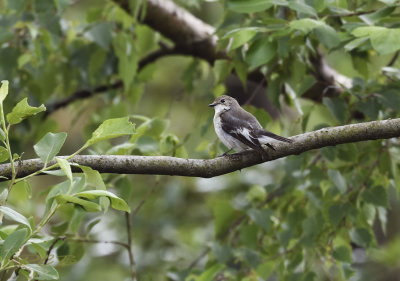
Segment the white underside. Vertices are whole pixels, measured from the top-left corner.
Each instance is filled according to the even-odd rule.
[[[227,133],[222,129],[221,122],[220,114],[224,112],[226,108],[222,105],[215,106],[214,125],[215,131],[217,135],[220,140],[227,148],[232,149],[239,152],[244,150],[251,149],[250,147],[233,137]],[[238,128],[237,133],[241,134],[245,137],[251,142],[250,134],[249,130],[245,128]],[[261,144],[271,143],[275,140],[266,136],[262,136],[262,137],[258,139]]]
[[[217,135],[220,140],[227,148],[232,149],[236,151],[242,151],[250,148],[235,138],[226,133],[222,128],[221,125],[220,117],[215,115],[214,120],[214,125],[215,131]]]

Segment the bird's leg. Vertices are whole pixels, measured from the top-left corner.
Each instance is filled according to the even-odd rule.
[[[233,150],[233,148],[230,149],[222,154],[217,157],[222,157],[227,155],[229,152]]]

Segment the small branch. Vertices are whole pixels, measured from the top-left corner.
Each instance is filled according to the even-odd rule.
[[[128,249],[127,247],[129,260],[131,275],[132,281],[136,281],[137,279],[137,273],[136,268],[133,251],[132,244],[132,238],[130,216],[131,215],[127,212],[125,212],[125,218],[127,233],[127,239]]]
[[[329,17],[344,17],[359,16],[367,14],[370,14],[375,12],[378,10],[370,10],[368,11],[364,11],[352,12],[340,14],[332,14],[326,15]]]
[[[123,247],[127,249],[129,249],[129,245],[125,243],[118,241],[109,241],[105,240],[105,241],[93,239],[79,238],[73,238],[67,237],[66,240],[71,241],[85,243],[96,243],[111,244],[118,245]]]
[[[149,191],[148,189],[148,191],[138,205],[132,213],[132,218],[134,218],[144,204],[148,198],[154,191],[158,185],[159,181],[158,178],[155,183]]]
[[[92,90],[83,89],[75,92],[71,95],[61,100],[46,105],[46,109],[47,109],[44,115],[44,119],[46,117],[55,111],[72,103],[78,100],[79,100],[91,97],[97,94],[99,94],[105,92],[109,90],[117,89],[123,86],[122,80],[121,82],[120,80],[116,82],[108,85],[103,85],[99,86]]]
[[[387,67],[392,67],[396,61],[399,55],[399,51],[397,51],[392,58],[387,65]]]
[[[54,240],[48,249],[46,253],[47,255],[46,260],[45,258],[44,264],[47,264],[48,263],[51,252],[57,243],[58,242],[62,240],[65,240],[66,238],[66,236],[61,236],[54,239]]]

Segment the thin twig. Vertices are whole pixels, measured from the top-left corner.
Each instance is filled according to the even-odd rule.
[[[47,264],[48,263],[51,252],[55,246],[57,242],[67,239],[66,238],[65,236],[61,236],[54,239],[54,240],[48,249],[46,253],[47,256],[44,262],[44,264]]]
[[[328,17],[345,17],[358,16],[362,15],[369,14],[376,12],[378,10],[370,10],[368,11],[364,11],[352,12],[340,14],[330,14],[326,16]]]
[[[254,90],[250,96],[245,102],[244,104],[243,102],[243,106],[246,105],[250,104],[256,95],[259,90],[264,84],[266,80],[266,77],[268,76],[264,76],[262,80],[259,82],[257,86]]]
[[[387,65],[387,67],[389,67],[393,66],[393,65],[396,61],[399,55],[399,51],[397,51],[392,58]]]
[[[127,249],[128,251],[129,261],[130,265],[131,275],[132,281],[136,281],[137,279],[137,275],[136,266],[134,258],[133,250],[132,245],[132,238],[131,227],[130,216],[129,212],[125,212],[125,218],[127,234],[127,241],[129,249]]]
[[[96,243],[111,244],[118,245],[123,247],[127,249],[129,249],[129,245],[126,243],[118,241],[108,240],[101,240],[93,239],[79,238],[67,237],[69,238],[65,238],[69,241],[79,242],[84,243]]]
[[[137,214],[148,198],[154,191],[158,185],[159,183],[159,179],[157,178],[155,183],[152,187],[145,195],[138,205],[132,213],[132,219],[134,218],[136,214]]]

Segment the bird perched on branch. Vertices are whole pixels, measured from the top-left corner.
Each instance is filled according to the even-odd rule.
[[[232,150],[241,151],[249,149],[253,149],[259,152],[264,160],[267,154],[262,145],[265,145],[274,150],[276,149],[269,143],[272,140],[278,140],[283,142],[292,143],[293,140],[277,135],[264,129],[253,115],[242,108],[237,101],[237,100],[229,96],[224,95],[215,99],[213,103],[209,104],[210,107],[214,107],[215,111],[214,119],[213,119],[215,131],[218,137],[229,150],[222,154],[222,157]]]

